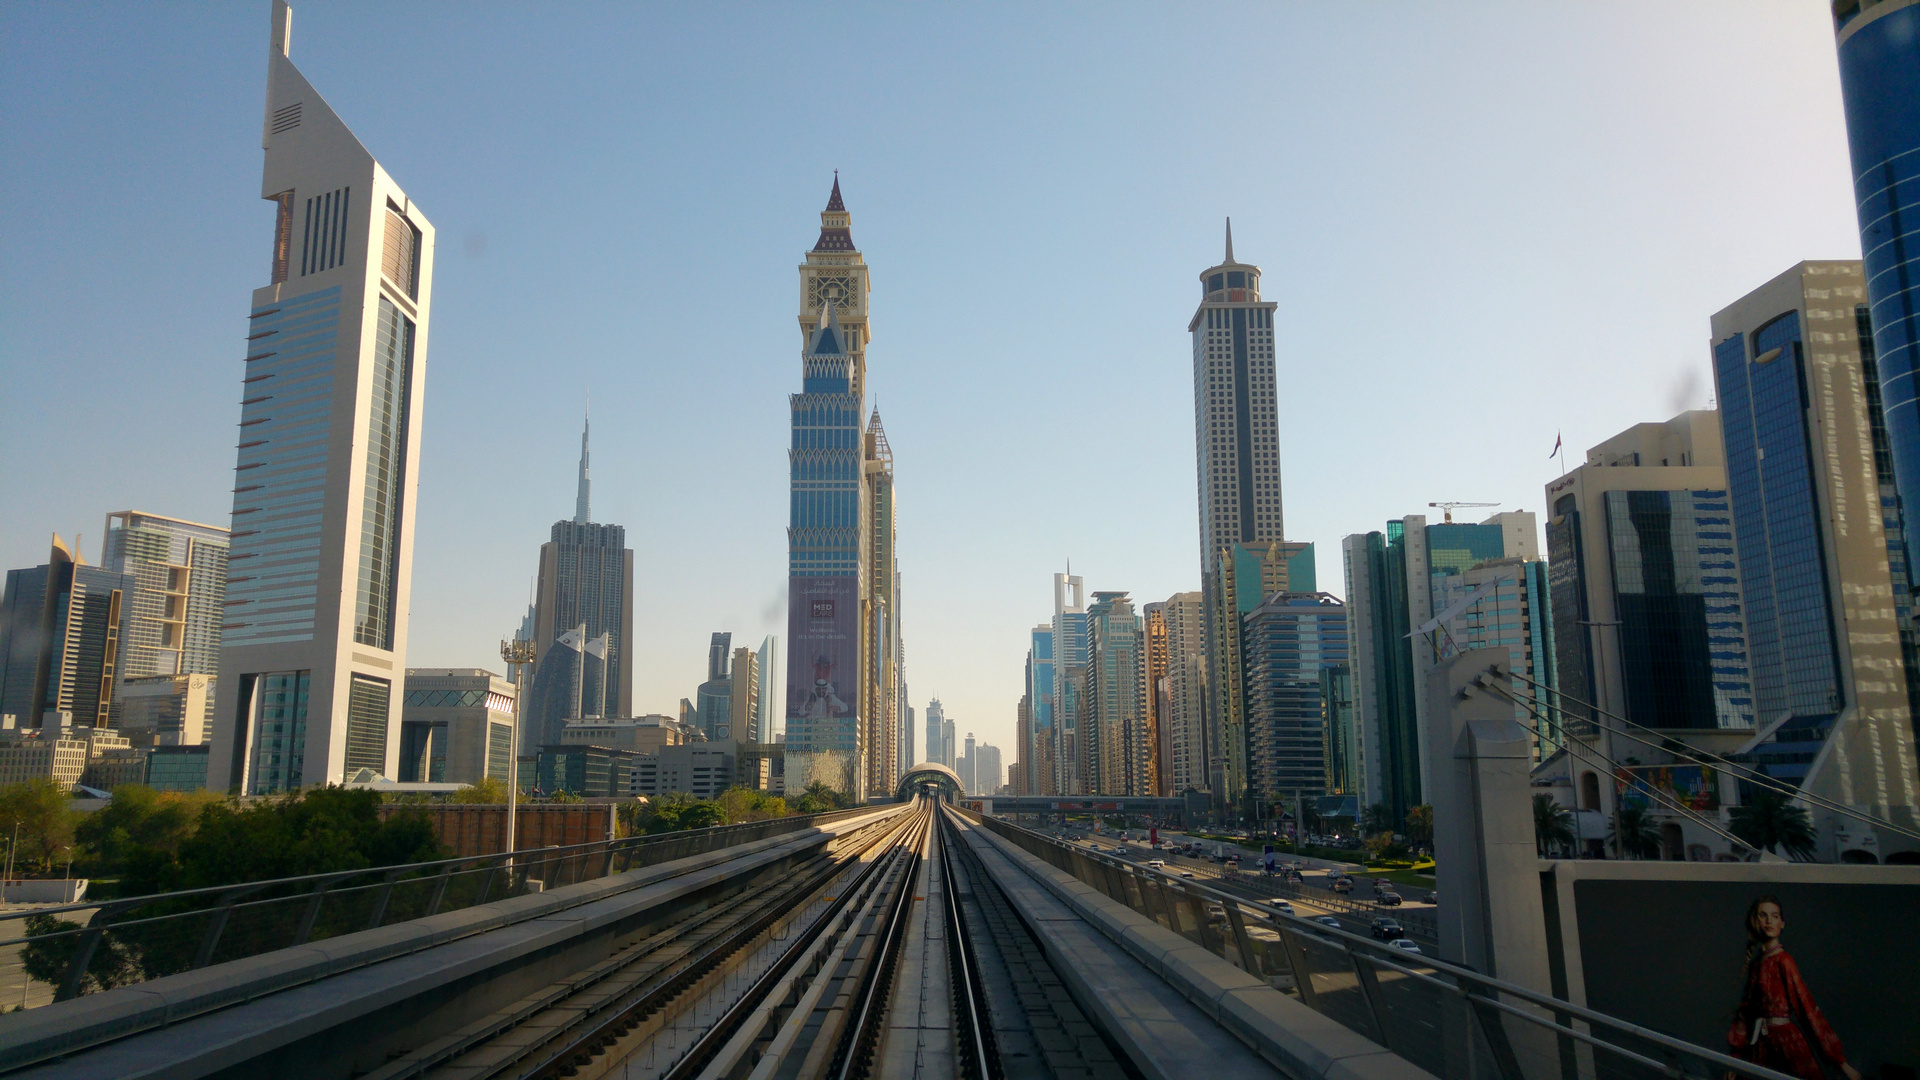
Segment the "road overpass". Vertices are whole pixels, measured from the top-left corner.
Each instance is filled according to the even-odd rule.
[[[1583,1075],[1776,1075],[1332,926],[1273,911],[1257,900],[919,796],[902,804],[654,837],[113,902],[90,910],[43,911],[75,925],[0,942],[48,957],[63,1000],[0,1017],[0,1074],[38,1078],[233,1077],[362,1078],[943,1077],[1494,1077],[1515,1080]]]

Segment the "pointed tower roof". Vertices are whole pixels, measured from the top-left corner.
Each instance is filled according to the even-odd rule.
[[[1231,228],[1231,219],[1229,215],[1226,219],[1225,234],[1225,256],[1222,264],[1235,264]]]
[[[580,524],[587,524],[590,520],[590,487],[589,454],[590,412],[583,422],[582,446],[579,467],[577,499],[574,521]]]
[[[836,170],[830,198],[826,208],[821,215],[821,231],[813,252],[855,252],[855,248],[850,236],[850,216],[842,199]]]
[[[815,331],[807,353],[808,357],[845,355],[844,336],[838,318],[834,301],[828,299],[826,306],[825,319],[821,327]]]
[[[893,456],[876,406],[872,411],[866,433],[870,446],[870,457],[891,464]]]

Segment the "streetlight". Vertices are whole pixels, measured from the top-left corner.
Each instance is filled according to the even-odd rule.
[[[514,724],[510,736],[510,751],[508,767],[508,779],[507,819],[505,833],[505,849],[510,858],[515,849],[515,834],[517,810],[517,773],[519,737],[524,718],[526,700],[528,692],[526,667],[535,661],[535,647],[533,641],[516,639],[501,642],[501,658],[512,668],[516,687]]]

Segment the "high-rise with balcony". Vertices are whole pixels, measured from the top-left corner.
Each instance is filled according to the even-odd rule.
[[[434,227],[290,61],[291,10],[280,0],[273,7],[262,140],[265,160],[261,193],[277,210],[270,246],[269,283],[254,291],[245,334],[226,598],[208,784],[249,796],[342,781],[363,772],[392,777],[398,767],[399,687],[405,672],[416,489],[432,286]]]
[[[1879,323],[1864,318],[1869,296],[1861,262],[1803,261],[1712,316],[1713,357],[1752,680],[1756,736],[1742,752],[1767,772],[1829,800],[1912,826],[1920,794],[1912,711],[1912,607],[1902,586],[1906,566],[1884,464],[1892,425],[1866,367]],[[1912,847],[1911,841],[1846,815],[1819,809],[1813,815],[1825,858],[1877,859]]]

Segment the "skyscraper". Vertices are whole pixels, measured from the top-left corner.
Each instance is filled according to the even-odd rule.
[[[1277,417],[1273,303],[1260,300],[1260,268],[1235,260],[1229,220],[1223,262],[1200,273],[1203,298],[1189,324],[1192,346],[1202,594],[1211,693],[1209,783],[1218,813],[1238,804],[1245,785],[1245,734],[1239,713],[1244,693],[1236,658],[1241,611],[1232,611],[1219,586],[1224,559],[1229,570],[1235,544],[1261,549],[1284,539]],[[1295,591],[1312,591],[1312,586],[1294,585]]]
[[[1322,690],[1325,674],[1347,660],[1347,618],[1342,603],[1328,594],[1276,593],[1270,596],[1244,618],[1247,699],[1248,787],[1263,818],[1271,817],[1282,804],[1291,804],[1296,798],[1318,796],[1328,791],[1327,722]]]
[[[734,649],[730,676],[731,738],[740,743],[763,742],[757,730],[758,701],[760,677],[757,654],[745,646]]]
[[[1555,741],[1541,747],[1535,785],[1564,788],[1560,802],[1581,813],[1583,850],[1598,852],[1617,797],[1615,778],[1600,762],[1632,758],[1651,769],[1679,768],[1694,775],[1707,810],[1730,803],[1737,792],[1663,751],[1615,733],[1611,720],[1602,725],[1589,705],[1715,754],[1733,753],[1753,735],[1754,703],[1719,412],[1695,409],[1661,423],[1638,424],[1588,450],[1585,461],[1547,485],[1549,580],[1558,689],[1566,696]],[[1645,800],[1658,826],[1675,834],[1674,852],[1685,852],[1697,844],[1726,852],[1724,837],[1656,800]]]
[[[344,780],[363,770],[392,777],[397,767],[400,696],[394,682],[404,677],[418,462],[434,253],[434,228],[290,61],[291,10],[275,0],[262,135],[265,157],[261,196],[277,205],[268,284],[254,291],[246,338],[227,588],[208,786],[255,795]]]
[[[1125,591],[1097,591],[1087,613],[1088,639],[1087,690],[1079,731],[1082,779],[1088,794],[1141,795],[1146,749],[1141,745],[1145,719],[1143,666],[1145,661],[1142,623]]]
[[[1052,754],[1055,770],[1055,792],[1059,794],[1084,794],[1091,790],[1083,785],[1082,760],[1079,730],[1088,655],[1087,619],[1083,578],[1071,574],[1054,574],[1054,611],[1052,623],[1054,741]]]
[[[589,450],[590,423],[584,421],[574,518],[553,523],[549,541],[541,546],[533,622],[536,669],[560,636],[581,626],[597,657],[583,682],[580,712],[574,717],[548,717],[543,714],[547,698],[537,690],[529,703],[528,723],[537,730],[549,729],[549,722],[582,717],[631,717],[633,670],[628,654],[633,633],[634,603],[634,552],[626,546],[624,526],[591,521]]]
[[[781,640],[779,635],[767,635],[756,655],[756,667],[759,682],[756,697],[756,717],[757,741],[771,744],[779,733],[784,712],[786,667],[781,656]]]
[[[960,777],[963,788],[967,794],[978,794],[977,773],[977,760],[975,754],[975,738],[973,732],[968,732],[965,737],[964,750],[959,757],[955,771]]]
[[[946,724],[942,705],[938,698],[932,698],[925,707],[925,739],[926,743],[924,760],[928,762],[947,764],[944,754],[944,749],[946,738]]]
[[[1920,506],[1920,390],[1915,377],[1920,368],[1920,226],[1920,101],[1920,5],[1879,0],[1835,0],[1832,8],[1863,258],[1870,347],[1863,341],[1863,360],[1875,368],[1867,374],[1884,400],[1885,468],[1897,483],[1896,516],[1902,506]],[[1910,580],[1895,582],[1910,593],[1914,583]]]
[[[1897,530],[1890,530],[1880,457],[1890,426],[1866,377],[1868,292],[1860,262],[1814,261],[1799,263],[1712,317],[1713,356],[1758,729],[1747,753],[1767,772],[1821,796],[1912,824],[1920,789],[1909,687],[1912,608],[1893,580],[1905,561]],[[1849,850],[1877,857],[1911,846],[1896,834],[1881,834],[1828,811],[1814,813],[1823,855],[1836,859]]]
[[[862,761],[867,792],[890,792],[907,764],[899,761],[898,695],[900,674],[899,603],[893,456],[877,408],[872,411],[863,441],[863,501],[866,507],[863,556],[865,598],[862,609],[863,644],[861,653],[869,665],[862,677]]]
[[[872,697],[867,682],[878,674],[874,659],[865,654],[871,601],[867,561],[871,554],[872,507],[867,482],[868,443],[863,432],[868,283],[866,264],[850,238],[850,222],[836,177],[817,240],[800,269],[800,327],[803,337],[803,389],[791,396],[789,626],[786,779],[793,791],[817,781],[862,799],[867,790],[861,707]]]
[[[1055,670],[1053,626],[1049,623],[1035,626],[1030,630],[1030,646],[1025,665],[1025,723],[1016,752],[1028,794],[1058,794],[1058,777],[1054,754],[1058,743],[1055,719]]]
[[[716,632],[711,635],[708,660],[707,679],[698,687],[695,700],[701,728],[709,742],[733,738],[732,727],[733,713],[732,694],[733,690],[731,632]]]
[[[1539,560],[1537,518],[1530,512],[1497,513],[1481,523],[1430,523],[1419,514],[1388,522],[1386,531],[1347,536],[1343,542],[1347,589],[1348,643],[1360,735],[1361,801],[1387,805],[1396,822],[1427,798],[1435,754],[1424,691],[1426,673],[1437,663],[1467,649],[1508,647],[1513,671],[1535,682],[1516,682],[1513,693],[1534,698],[1536,708],[1552,716],[1556,675],[1546,564]],[[1531,712],[1516,706],[1516,719],[1530,730],[1537,724]]]
[[[226,529],[135,511],[107,514],[102,567],[111,572],[126,573],[134,579],[126,637],[121,646],[120,678],[197,673],[213,675],[218,669],[225,596],[229,542]]]
[[[1143,703],[1144,719],[1140,750],[1145,758],[1140,781],[1142,794],[1164,797],[1170,793],[1167,789],[1167,765],[1171,757],[1171,727],[1167,715],[1171,708],[1171,688],[1166,603],[1155,602],[1145,605],[1142,618],[1144,649],[1143,674]]]
[[[46,565],[7,571],[4,594],[0,594],[0,713],[13,717],[17,728],[43,728],[51,737],[67,726],[109,728],[115,700],[118,669],[130,619],[128,600],[137,588],[131,575],[89,566],[56,535]]]
[[[1203,594],[1212,597],[1216,616],[1207,626],[1208,684],[1214,695],[1208,712],[1209,782],[1216,812],[1253,810],[1245,800],[1247,790],[1249,738],[1246,709],[1249,698],[1248,669],[1245,662],[1245,620],[1268,597],[1282,593],[1313,593],[1318,591],[1313,544],[1270,540],[1263,544],[1232,543],[1223,548],[1209,576],[1203,580]]]
[[[1165,741],[1169,748],[1162,765],[1167,794],[1177,796],[1189,790],[1205,790],[1207,784],[1205,726],[1207,691],[1201,592],[1176,593],[1162,604],[1167,628],[1168,702],[1164,719]]]

